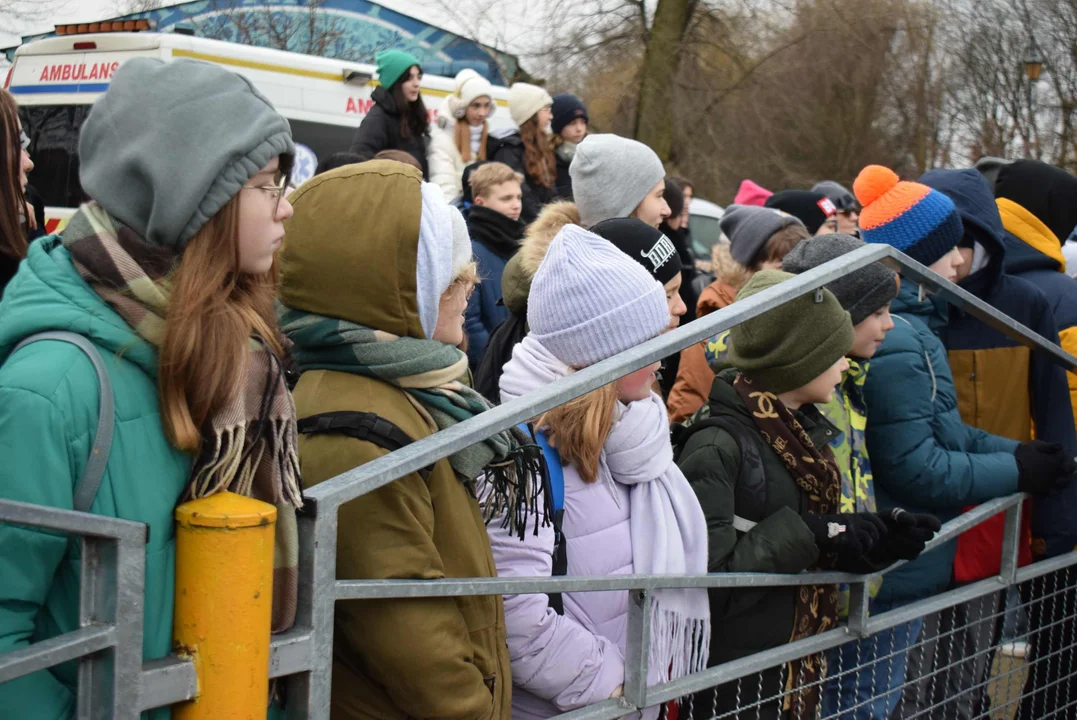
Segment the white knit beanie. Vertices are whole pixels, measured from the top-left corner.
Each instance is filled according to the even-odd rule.
[[[663,164],[655,152],[643,143],[611,134],[594,134],[586,137],[578,145],[569,169],[575,202],[580,212],[581,224],[585,227],[591,227],[606,219],[629,217],[646,197],[666,177]]]
[[[535,85],[524,83],[515,83],[510,87],[509,107],[512,120],[518,127],[522,125],[539,112],[543,107],[552,106],[553,100],[549,93],[543,88]]]
[[[421,186],[422,203],[416,265],[416,289],[419,318],[425,337],[431,338],[436,327],[441,296],[449,287],[454,277],[455,253],[455,227],[451,212],[453,208],[446,202],[443,192],[438,185],[424,182]]]
[[[456,280],[464,268],[473,261],[473,248],[466,222],[459,210],[451,204],[448,208],[452,225],[452,280]]]
[[[491,101],[491,110],[490,115],[494,114],[497,106],[493,96],[493,89],[491,83],[472,69],[463,69],[455,78],[455,86],[453,92],[445,98],[444,107],[447,114],[457,120],[464,119],[467,108],[473,101],[481,97],[489,97]]]
[[[575,368],[587,367],[658,335],[670,325],[670,315],[664,288],[638,263],[609,242],[571,223],[563,227],[554,239],[533,280],[528,301],[527,319],[531,335],[561,361]]]

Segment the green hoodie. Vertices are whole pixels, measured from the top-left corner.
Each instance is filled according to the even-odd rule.
[[[157,406],[157,353],[80,278],[57,236],[35,242],[0,304],[0,481],[0,498],[71,510],[75,485],[83,470],[98,420],[99,387],[92,364],[77,347],[54,341],[39,342],[12,354],[13,347],[23,338],[44,330],[68,330],[89,338],[100,351],[113,386],[116,421],[109,463],[90,511],[95,514],[146,523],[150,527],[146,549],[143,660],[161,658],[171,651],[174,580],[173,510],[188,478],[191,458],[167,442]],[[80,546],[56,533],[0,523],[0,655],[78,628]],[[76,703],[77,663],[70,663],[0,684],[0,707],[12,709],[24,720],[73,717]],[[170,717],[169,709],[143,714],[154,719]]]

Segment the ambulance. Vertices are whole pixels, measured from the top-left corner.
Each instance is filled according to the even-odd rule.
[[[373,65],[363,64],[201,38],[182,32],[156,33],[151,20],[127,21],[56,26],[56,36],[23,44],[16,51],[4,85],[18,101],[24,130],[31,140],[30,153],[35,165],[29,181],[46,203],[46,228],[49,233],[60,230],[85,198],[79,182],[78,134],[93,102],[108,89],[111,77],[122,64],[133,57],[155,57],[167,62],[180,57],[211,62],[246,77],[288,118],[298,150],[293,178],[297,184],[311,177],[320,158],[349,149],[356,129],[372,106],[371,93],[378,84]],[[426,74],[423,79],[421,93],[432,120],[455,84],[453,79]],[[494,86],[494,99],[498,107],[489,119],[491,130],[513,127],[508,110],[508,88]]]

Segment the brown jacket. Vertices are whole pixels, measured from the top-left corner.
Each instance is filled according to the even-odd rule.
[[[498,596],[349,601],[336,603],[331,717],[388,720],[428,718],[467,720],[500,720],[511,716],[511,680],[502,598]],[[341,318],[400,336],[423,337],[418,315],[415,274],[421,204],[419,171],[398,163],[378,161],[344,167],[308,182],[290,197],[295,210],[281,257],[283,302],[290,307]],[[446,460],[440,460],[426,479],[414,473],[343,505],[339,512],[337,578],[441,578],[494,577],[496,571],[479,505]],[[368,411],[390,420],[416,441],[435,432],[401,389],[382,381],[345,372],[314,370],[303,373],[294,393],[298,417],[339,410]],[[309,487],[387,453],[369,442],[333,435],[301,436],[299,448],[304,485]],[[380,267],[358,281],[359,268]]]
[[[677,378],[668,398],[667,403],[671,422],[681,422],[699,410],[708,399],[715,376],[705,357],[704,345],[700,343],[689,347],[682,351]],[[701,293],[697,306],[697,319],[735,302],[737,291],[720,279],[705,288]]]

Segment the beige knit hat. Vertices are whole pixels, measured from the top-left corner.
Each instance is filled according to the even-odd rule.
[[[526,83],[515,83],[510,87],[509,107],[512,120],[518,127],[522,125],[539,112],[543,107],[552,106],[553,100],[549,93],[542,87]]]

